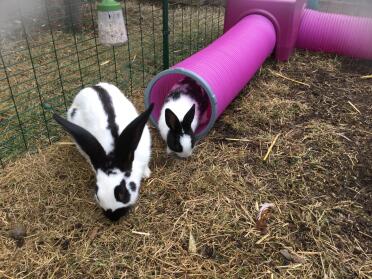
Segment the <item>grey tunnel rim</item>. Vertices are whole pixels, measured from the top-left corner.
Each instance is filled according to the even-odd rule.
[[[212,89],[210,87],[208,83],[201,77],[193,72],[183,68],[174,68],[168,69],[163,71],[159,73],[151,80],[149,84],[145,90],[145,109],[149,108],[150,102],[150,97],[152,89],[157,82],[162,78],[167,75],[174,74],[181,74],[189,77],[197,81],[199,85],[203,87],[207,94],[208,95],[211,107],[211,116],[209,121],[207,125],[200,133],[196,134],[196,140],[200,140],[205,137],[215,124],[217,117],[217,101]],[[155,127],[158,128],[157,121],[154,119],[152,113],[150,116],[150,120]]]

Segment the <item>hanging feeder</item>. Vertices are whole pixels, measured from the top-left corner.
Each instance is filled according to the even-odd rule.
[[[103,0],[97,5],[98,15],[98,27],[99,39],[102,44],[108,46],[119,45],[124,43],[128,41],[127,32],[125,25],[121,4],[113,0]]]

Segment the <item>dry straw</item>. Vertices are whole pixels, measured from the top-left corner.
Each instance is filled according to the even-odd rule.
[[[370,81],[358,78],[370,71],[369,65],[331,56],[304,52],[298,52],[288,63],[278,64],[270,60],[247,88],[250,95],[243,92],[223,115],[207,138],[199,144],[192,158],[183,161],[168,157],[155,129],[150,129],[154,139],[151,165],[152,177],[143,182],[139,202],[128,217],[114,224],[107,221],[93,200],[94,174],[68,138],[33,155],[27,155],[9,164],[0,174],[0,277],[5,278],[345,278],[370,278],[372,237],[370,207],[371,195],[370,186],[372,154],[369,134],[372,114],[372,105]],[[267,234],[263,235],[254,228],[258,210],[255,206],[267,202],[274,203],[276,208],[267,223]],[[19,248],[11,232],[18,224],[25,227],[24,243]],[[272,75],[268,69],[304,82],[310,87]],[[278,148],[270,148],[271,159],[262,162],[269,141]],[[349,113],[348,100],[360,109],[364,114]],[[142,108],[141,89],[133,101]],[[272,136],[280,133],[280,140],[272,141]]]

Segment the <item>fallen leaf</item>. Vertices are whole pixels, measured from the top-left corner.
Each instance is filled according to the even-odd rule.
[[[269,219],[271,216],[273,209],[275,206],[274,204],[270,203],[265,203],[260,206],[260,208],[256,222],[256,229],[259,230],[262,235],[267,234],[268,232],[268,225],[267,223]]]

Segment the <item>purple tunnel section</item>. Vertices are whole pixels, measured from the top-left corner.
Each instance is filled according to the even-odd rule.
[[[313,51],[317,51],[328,52],[357,58],[368,59],[372,59],[372,18],[348,16],[349,15],[332,14],[305,9],[300,26],[296,47]]]
[[[204,90],[207,94],[209,99],[209,104],[207,121],[201,124],[196,132],[196,137],[199,139],[206,135],[214,124],[216,120],[256,73],[266,59],[273,52],[276,42],[276,34],[275,29],[271,21],[265,17],[260,15],[250,15],[242,19],[223,35],[208,46],[190,57],[175,65],[171,68],[160,73],[150,82],[145,92],[145,106],[148,107],[151,102],[155,104],[151,119],[156,126],[158,121],[163,103],[173,85],[186,76],[195,80]]]

